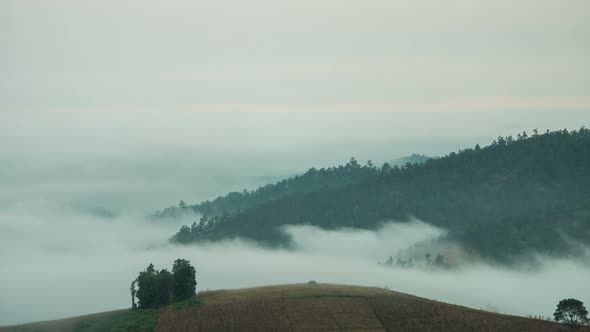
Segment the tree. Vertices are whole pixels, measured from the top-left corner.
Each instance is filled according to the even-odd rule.
[[[355,169],[361,167],[360,165],[354,157],[352,157],[346,166],[347,167]]]
[[[573,327],[579,324],[588,323],[588,312],[582,302],[576,299],[571,298],[569,299],[565,299],[560,301],[554,314],[555,321],[561,322]]]
[[[132,300],[132,309],[136,309],[137,307],[137,305],[135,301],[136,293],[137,292],[136,287],[137,279],[133,280],[135,281],[132,281],[130,288]]]
[[[164,306],[169,304],[174,300],[173,295],[174,280],[172,274],[168,270],[164,269],[157,274],[156,278],[155,299],[156,307]]]
[[[144,271],[140,272],[136,280],[137,281],[138,289],[136,295],[138,299],[138,304],[139,308],[154,308],[157,306],[156,299],[157,295],[156,290],[157,289],[156,280],[157,274],[152,263]]]
[[[381,169],[381,172],[386,173],[388,173],[392,171],[392,168],[390,164],[386,162],[387,163],[384,163]]]
[[[174,281],[173,292],[174,298],[176,301],[180,301],[188,299],[195,295],[197,282],[196,281],[196,272],[195,267],[191,266],[190,261],[183,259],[178,259],[173,263],[172,273]]]
[[[433,266],[440,268],[448,268],[449,266],[445,261],[445,259],[443,255],[439,254],[438,253],[435,259],[434,258]]]
[[[134,296],[137,296],[139,308],[157,308],[169,304],[173,299],[172,293],[174,281],[171,273],[165,269],[157,272],[152,264],[150,264],[145,271],[140,272],[136,280],[132,282],[131,291],[133,299],[132,301],[132,305],[135,309]],[[135,292],[135,284],[137,284],[138,288]]]

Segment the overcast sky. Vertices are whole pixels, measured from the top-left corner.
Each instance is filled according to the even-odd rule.
[[[329,0],[295,1],[256,0],[245,1],[123,0],[84,1],[70,0],[1,0],[0,10],[0,108],[5,109],[64,107],[137,108],[201,108],[207,105],[231,104],[256,110],[263,104],[277,109],[297,105],[320,107],[377,104],[382,108],[429,109],[539,107],[550,108],[587,108],[590,104],[590,19],[590,2],[583,0],[503,0],[483,1],[461,0],[441,1],[411,0]]]
[[[590,125],[590,1],[565,0],[475,1],[324,0],[302,1],[253,0],[249,1],[119,0],[86,1],[70,0],[0,0],[0,179],[7,191],[0,193],[0,205],[9,205],[34,191],[58,188],[80,198],[79,189],[95,194],[104,189],[102,199],[130,204],[134,196],[139,205],[148,209],[182,199],[195,201],[270,180],[257,178],[237,181],[234,176],[287,176],[313,167],[324,167],[345,162],[351,157],[382,162],[416,152],[438,156],[479,143],[488,144],[496,137],[534,129],[572,129]],[[76,191],[64,183],[75,183]]]

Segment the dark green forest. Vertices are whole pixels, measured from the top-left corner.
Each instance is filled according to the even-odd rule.
[[[306,173],[282,180],[274,184],[269,184],[251,191],[245,189],[241,192],[233,192],[210,201],[205,201],[199,204],[189,205],[182,201],[178,206],[173,206],[156,212],[149,217],[153,219],[176,218],[188,213],[195,213],[215,217],[234,214],[286,196],[298,193],[306,193],[337,188],[359,182],[367,177],[379,173],[370,161],[364,166],[360,166],[353,157],[348,164],[335,167],[317,169],[311,168]],[[422,156],[411,156],[417,158]]]
[[[540,134],[535,130],[533,134],[521,133],[516,136],[499,137],[488,146],[468,148],[419,163],[408,163],[400,167],[386,164],[378,168],[371,163],[361,167],[353,158],[347,165],[318,170],[312,168],[303,175],[261,188],[256,191],[233,194],[236,199],[218,198],[231,203],[224,209],[207,210],[201,207],[213,202],[204,202],[199,207],[183,205],[178,209],[191,209],[207,215],[190,227],[184,226],[170,240],[182,243],[219,240],[239,237],[250,239],[269,246],[291,246],[290,238],[279,229],[283,225],[309,224],[328,229],[346,227],[373,229],[388,220],[406,221],[414,217],[449,231],[448,238],[457,242],[467,249],[489,260],[508,263],[514,258],[535,252],[551,255],[578,255],[575,242],[590,244],[590,130],[582,128],[574,131],[562,130]]]

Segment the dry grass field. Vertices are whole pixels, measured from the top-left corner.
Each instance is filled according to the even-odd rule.
[[[178,307],[172,306],[158,311],[122,310],[61,320],[0,328],[0,332],[11,331],[199,331],[362,331],[366,332],[389,331],[573,331],[563,325],[541,320],[492,313],[435,301],[379,288],[324,284],[313,286],[303,284],[260,287],[235,290],[220,290],[199,293],[200,304]],[[590,328],[579,328],[575,331],[590,331]]]
[[[318,286],[299,285],[272,286],[238,290],[205,292],[201,296],[203,306],[179,310],[167,310],[162,313],[158,322],[158,331],[409,331],[571,331],[564,326],[550,322],[520,317],[497,314],[439,302],[378,288],[322,284]],[[589,331],[590,329],[578,329],[578,331]]]

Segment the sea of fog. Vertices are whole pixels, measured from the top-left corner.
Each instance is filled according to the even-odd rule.
[[[107,218],[71,209],[59,209],[46,204],[3,209],[0,215],[0,250],[2,257],[0,268],[0,283],[3,292],[0,301],[0,325],[50,319],[130,307],[129,285],[140,270],[152,262],[158,268],[170,268],[174,258],[188,258],[197,268],[198,290],[247,287],[272,284],[301,283],[313,280],[320,282],[377,286],[441,301],[499,312],[520,315],[539,315],[550,316],[557,302],[562,298],[576,297],[590,304],[590,290],[587,285],[590,268],[576,261],[546,259],[539,268],[517,270],[480,264],[466,265],[451,271],[434,271],[426,269],[403,269],[380,266],[377,262],[421,243],[432,241],[443,235],[444,231],[419,221],[407,223],[386,223],[378,231],[327,231],[308,226],[290,227],[284,230],[296,238],[297,250],[268,250],[240,240],[194,246],[178,246],[167,243],[167,238],[178,228],[178,224],[149,224],[139,216],[125,215]]]
[[[188,258],[197,268],[198,290],[316,281],[384,287],[424,297],[503,313],[550,316],[559,300],[574,296],[590,305],[589,266],[577,261],[540,258],[542,264],[534,269],[492,266],[481,263],[465,264],[454,270],[398,269],[381,266],[378,262],[441,238],[446,232],[429,225],[427,220],[404,223],[385,220],[382,228],[373,232],[346,229],[329,232],[306,226],[285,228],[294,238],[297,250],[267,250],[242,240],[192,246],[173,246],[166,241],[184,223],[192,223],[193,217],[178,222],[148,223],[144,215],[182,200],[193,202],[213,198],[228,191],[252,188],[303,171],[310,166],[322,167],[345,161],[353,156],[360,160],[384,161],[416,152],[438,155],[463,147],[490,141],[496,136],[537,128],[573,127],[588,115],[555,118],[548,116],[533,124],[530,119],[541,119],[526,113],[507,119],[503,113],[476,113],[466,117],[460,113],[406,113],[268,112],[163,112],[71,111],[0,112],[0,325],[51,319],[129,307],[131,303],[129,288],[131,281],[151,262],[158,268],[170,268],[175,258]]]

